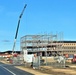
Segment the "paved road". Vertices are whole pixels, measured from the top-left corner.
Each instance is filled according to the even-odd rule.
[[[4,64],[0,62],[0,75],[33,75],[33,74],[26,72],[22,70],[16,68],[12,65],[10,65]]]
[[[13,75],[13,74],[9,72],[1,66],[0,67],[0,75]]]

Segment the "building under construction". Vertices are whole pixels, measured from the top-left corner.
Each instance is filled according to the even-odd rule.
[[[60,54],[60,55],[67,54],[71,55],[76,54],[76,41],[64,41],[63,39],[63,35],[61,34],[53,34],[55,35],[51,34],[49,35],[46,34],[42,35],[28,35],[21,37],[21,44],[20,42],[21,46],[20,46],[22,54],[24,50],[27,50],[29,54],[30,53],[34,53],[41,54],[43,56],[47,55],[48,56]]]
[[[23,54],[24,50],[27,50],[28,52],[28,54],[35,53],[37,53],[37,55],[46,56],[47,55],[48,56],[52,56],[53,55],[54,56],[63,54],[63,45],[62,47],[63,43],[63,39],[62,34],[58,35],[60,34],[53,34],[55,35],[52,34],[48,35],[50,34],[46,34],[42,35],[28,35],[21,37],[21,51]]]

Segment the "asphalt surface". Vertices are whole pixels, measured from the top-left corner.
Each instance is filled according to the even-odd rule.
[[[15,68],[14,65],[10,65],[4,64],[0,62],[0,75],[35,75],[30,73],[29,73],[19,69]]]
[[[0,75],[6,75],[4,74],[9,75],[13,75],[13,74],[4,69],[1,65],[0,68]]]

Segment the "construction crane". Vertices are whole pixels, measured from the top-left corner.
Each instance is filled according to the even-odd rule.
[[[18,33],[20,22],[21,19],[25,9],[27,5],[26,3],[19,17],[17,28],[14,41],[12,52],[13,55],[15,47],[18,34]]]

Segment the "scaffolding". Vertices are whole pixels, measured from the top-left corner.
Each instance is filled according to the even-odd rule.
[[[49,34],[46,34],[42,35],[27,35],[22,37],[21,40],[21,46],[20,46],[22,54],[25,49],[26,51],[27,49],[28,53],[32,53],[37,52],[39,54],[41,52],[43,53],[41,55],[45,56],[46,54],[49,55],[54,55],[60,52],[62,54],[63,53],[62,48],[62,42],[63,42],[61,34],[53,34],[47,35]]]
[[[61,33],[55,33],[57,34],[52,34],[48,35],[50,34],[38,35],[28,35],[21,37],[21,47],[20,45],[21,49],[21,53],[23,54],[24,50],[28,50],[27,51],[28,54],[32,54],[36,53],[39,59],[40,58],[42,57],[45,61],[45,65],[48,65],[49,64],[48,60],[52,61],[51,60],[53,61],[49,63],[52,64],[55,66],[56,64],[56,66],[60,65],[60,63],[55,62],[58,60],[58,61],[62,59],[64,59],[63,54],[63,34]],[[42,65],[41,64],[40,61],[41,63],[40,59],[38,62],[39,62],[38,66]],[[61,62],[61,67],[62,65],[65,66],[64,60],[63,63]],[[53,59],[49,58],[52,57],[53,57]],[[54,58],[57,59],[57,60],[54,60]],[[59,57],[60,56],[62,57]]]

